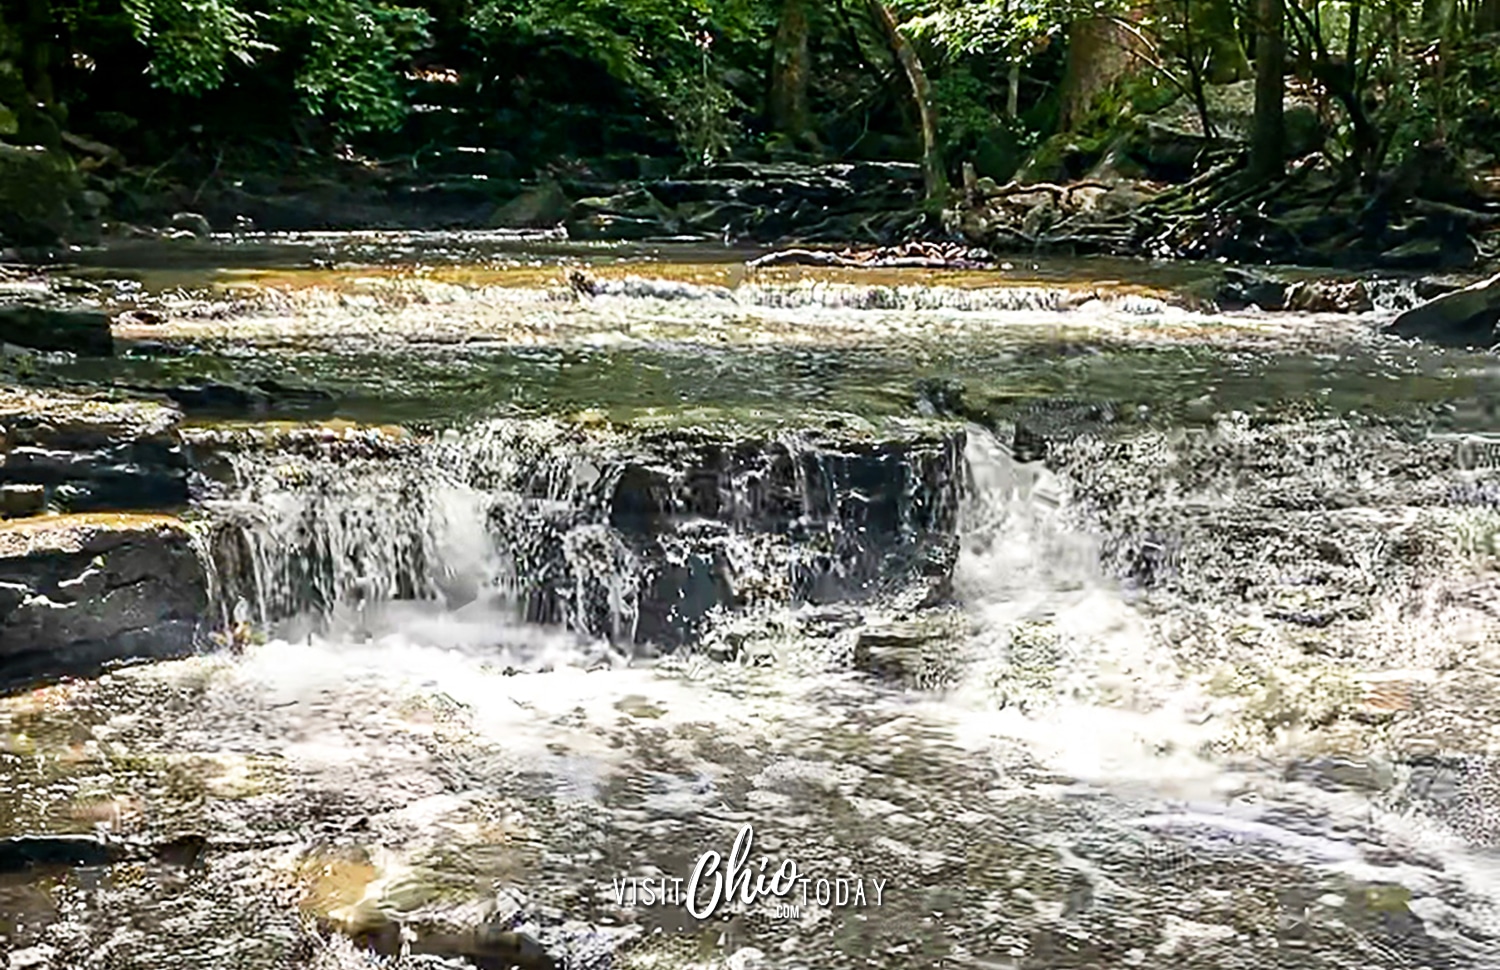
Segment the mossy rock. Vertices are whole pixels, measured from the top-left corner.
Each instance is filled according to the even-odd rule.
[[[1105,151],[1100,138],[1081,137],[1074,133],[1059,133],[1042,144],[1016,175],[1017,180],[1025,184],[1045,182],[1064,183],[1079,179],[1097,164]]]
[[[1014,132],[1008,126],[1000,125],[987,132],[979,139],[973,160],[976,174],[994,179],[997,183],[1005,183],[1015,176],[1025,158],[1024,153]]]
[[[20,245],[45,245],[57,242],[66,234],[74,219],[67,202],[79,188],[77,177],[69,160],[64,156],[33,148],[0,145],[0,239]]]

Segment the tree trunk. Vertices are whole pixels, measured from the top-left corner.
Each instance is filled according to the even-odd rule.
[[[1284,82],[1285,52],[1283,0],[1257,0],[1255,100],[1251,146],[1250,169],[1253,177],[1267,181],[1279,177],[1285,173]]]
[[[1228,0],[1189,0],[1192,4],[1189,16],[1196,51],[1207,62],[1203,74],[1210,84],[1224,84],[1243,80],[1251,75],[1251,69],[1235,23],[1234,8]]]
[[[1481,0],[1475,13],[1474,22],[1474,34],[1483,34],[1500,31],[1500,0]]]
[[[23,80],[30,94],[47,109],[51,109],[55,101],[55,93],[51,73],[54,50],[54,23],[50,0],[24,0],[18,25],[21,44]]]
[[[808,103],[809,63],[809,30],[807,0],[783,0],[777,33],[774,41],[770,96],[770,114],[774,129],[783,134],[795,145],[802,146],[812,141]]]
[[[1059,128],[1064,131],[1072,130],[1085,120],[1099,96],[1108,90],[1132,70],[1134,58],[1133,53],[1141,41],[1125,27],[1110,17],[1091,17],[1070,22],[1067,29],[1067,59],[1060,91],[1061,104]]]
[[[890,11],[881,0],[866,0],[871,18],[884,37],[893,55],[905,72],[920,122],[923,147],[922,164],[926,194],[929,201],[946,201],[949,189],[941,155],[937,132],[937,115],[926,73],[915,50],[901,33]]]

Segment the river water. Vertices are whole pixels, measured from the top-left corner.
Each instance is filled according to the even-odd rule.
[[[325,429],[402,424],[398,447],[372,455],[249,447],[233,451],[190,511],[215,574],[223,627],[249,623],[251,643],[0,699],[0,835],[103,832],[136,845],[202,835],[201,854],[0,875],[0,948],[12,967],[438,967],[1462,968],[1500,966],[1500,779],[1494,565],[1493,365],[1486,356],[1422,350],[1377,336],[1390,307],[1355,316],[1204,314],[1173,294],[1199,270],[1075,262],[979,274],[750,274],[722,253],[572,250],[548,241],[321,237],[172,255],[117,253],[92,270],[111,300],[161,316],[120,330],[136,349],[114,363],[43,362],[53,379],[152,385],[233,375],[328,388],[327,414],[271,413],[259,424],[190,415],[194,441],[242,440],[315,417]],[[626,523],[613,503],[640,467],[686,489],[707,443],[728,442],[712,515],[680,503],[669,527]],[[740,899],[697,914],[678,898],[705,852],[727,864],[746,827],[754,876],[794,863],[800,881],[782,898]],[[958,537],[946,601],[883,582],[889,552],[947,529]],[[684,604],[705,588],[696,562],[731,576],[740,609],[673,613],[652,628],[653,577],[679,577]],[[1011,435],[1061,399],[1049,463],[1016,460]],[[786,467],[790,512],[767,512],[768,482]],[[588,267],[597,295],[569,291],[562,259]],[[924,388],[958,386],[970,407],[944,410]],[[642,630],[689,630],[668,647]]]

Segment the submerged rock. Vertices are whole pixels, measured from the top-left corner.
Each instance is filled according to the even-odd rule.
[[[207,381],[164,388],[138,386],[133,389],[148,393],[160,393],[168,397],[179,407],[188,412],[230,415],[293,412],[327,415],[332,413],[335,400],[332,394],[319,388],[292,387],[272,380],[263,380],[246,385]]]
[[[91,514],[28,519],[0,525],[0,689],[14,688],[67,675],[91,673],[112,662],[183,655],[193,650],[204,630],[208,607],[207,578],[189,533],[177,519],[166,516]]]

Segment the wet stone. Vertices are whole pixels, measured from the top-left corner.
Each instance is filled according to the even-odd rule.
[[[374,578],[376,597],[448,599],[470,602],[495,585],[527,622],[560,623],[578,632],[621,642],[675,647],[697,640],[712,614],[768,603],[863,600],[920,579],[926,585],[922,600],[940,600],[952,568],[961,472],[962,431],[939,422],[891,435],[821,429],[771,438],[724,429],[612,430],[512,420],[423,444],[396,461],[291,456],[272,448],[259,457],[242,450],[214,473],[213,494],[238,496],[225,509],[288,501],[303,505],[306,517],[285,536],[264,534],[251,517],[225,518],[213,545],[231,595],[262,602],[273,619],[370,595],[368,579],[342,574],[351,553],[331,552],[364,533],[323,534],[337,521],[372,530],[357,555],[389,560]],[[442,495],[480,506],[481,534],[442,541],[492,549],[501,563],[471,562],[469,577],[455,576],[432,537],[449,531]],[[365,520],[364,506],[405,509],[409,515]]]
[[[22,517],[38,514],[45,509],[46,498],[44,486],[38,485],[22,485],[13,484],[0,486],[0,516],[7,518]]]
[[[180,413],[157,404],[90,399],[52,392],[43,395],[0,388],[0,438],[9,446],[0,450],[0,487],[23,486],[43,489],[43,502],[66,511],[147,510],[179,508],[188,502],[188,461],[175,427]]]
[[[18,520],[0,527],[0,689],[10,689],[71,674],[93,672],[112,662],[183,655],[195,648],[203,632],[208,606],[206,575],[187,530],[171,517],[92,514]]]
[[[85,309],[62,309],[24,304],[0,306],[0,342],[39,350],[68,352],[86,356],[112,356],[114,351],[109,316],[101,311]]]

